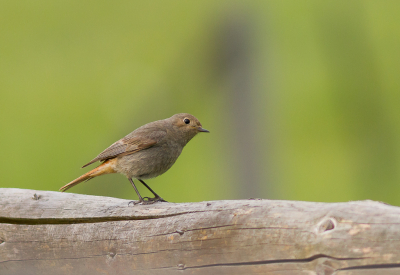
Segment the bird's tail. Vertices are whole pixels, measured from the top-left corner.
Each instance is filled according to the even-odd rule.
[[[116,173],[115,169],[114,169],[116,161],[115,157],[114,159],[110,159],[106,161],[97,167],[81,176],[62,187],[59,190],[63,192],[76,185],[82,182],[87,181],[97,176],[104,175],[102,174]]]

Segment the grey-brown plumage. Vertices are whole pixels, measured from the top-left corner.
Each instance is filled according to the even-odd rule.
[[[166,119],[152,122],[142,126],[132,132],[123,138],[114,143],[95,158],[83,166],[83,168],[97,161],[104,162],[99,166],[64,186],[59,189],[65,191],[79,183],[100,175],[111,173],[120,173],[125,175],[130,181],[139,197],[139,202],[144,202],[135,185],[132,179],[137,179],[147,187],[156,197],[147,201],[164,201],[142,180],[145,179],[156,177],[166,172],[175,162],[181,153],[184,146],[199,132],[208,132],[208,130],[203,129],[201,123],[192,115],[185,113],[181,113]]]

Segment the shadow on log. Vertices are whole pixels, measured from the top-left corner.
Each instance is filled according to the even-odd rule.
[[[17,189],[0,189],[0,274],[147,274],[334,274],[339,275],[360,274],[400,274],[400,208],[373,201],[361,201],[342,203],[322,203],[295,201],[257,200],[215,201],[192,203],[158,203],[151,205],[128,205],[129,200],[58,192]]]

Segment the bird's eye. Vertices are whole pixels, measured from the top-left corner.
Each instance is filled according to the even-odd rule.
[[[190,122],[190,120],[186,118],[185,117],[184,122],[185,124],[189,124]]]

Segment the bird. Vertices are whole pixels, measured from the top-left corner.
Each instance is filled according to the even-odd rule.
[[[87,181],[95,177],[112,173],[119,173],[125,175],[128,179],[136,192],[139,199],[136,203],[148,204],[160,201],[167,202],[151,189],[143,180],[156,177],[164,173],[170,169],[180,155],[185,145],[195,136],[201,132],[209,133],[209,131],[203,128],[198,119],[192,115],[187,113],[178,113],[166,119],[151,122],[140,127],[114,143],[89,162],[82,167],[83,168],[100,160],[100,165],[60,188],[62,192],[82,182]],[[154,196],[154,198],[142,197],[139,192],[134,183],[135,178],[144,185]]]

